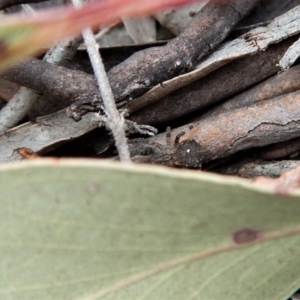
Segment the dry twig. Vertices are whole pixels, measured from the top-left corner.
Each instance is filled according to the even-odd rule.
[[[115,104],[114,97],[106,73],[102,59],[99,52],[99,47],[96,42],[95,38],[91,29],[87,28],[82,31],[83,38],[85,42],[87,49],[93,68],[94,72],[101,94],[104,105],[104,108],[106,116],[104,121],[108,128],[111,130],[114,137],[116,146],[118,150],[121,161],[126,162],[131,162],[124,129],[124,120],[123,116],[119,114],[117,108]],[[82,0],[72,0],[73,5],[76,7],[80,7],[82,4]],[[99,123],[103,123],[103,117]]]

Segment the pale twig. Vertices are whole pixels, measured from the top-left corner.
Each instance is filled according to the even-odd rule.
[[[94,72],[101,94],[102,98],[105,108],[105,112],[107,117],[106,120],[107,125],[110,129],[114,137],[116,146],[119,154],[120,160],[123,162],[131,162],[130,156],[129,152],[125,133],[124,128],[124,118],[119,114],[115,104],[114,97],[106,74],[102,59],[100,55],[98,46],[96,42],[92,30],[89,28],[87,28],[82,31],[83,38],[86,45],[87,49]],[[82,4],[82,0],[72,0],[73,5],[76,7],[80,7]]]
[[[37,92],[25,87],[21,87],[17,92],[0,112],[0,132],[4,131],[16,125],[19,121],[23,119],[28,111],[37,100],[41,96]]]
[[[74,56],[81,42],[81,38],[75,37],[76,38],[68,38],[64,39],[59,42],[52,48],[48,50],[43,59],[45,61],[49,63],[57,65],[61,65],[66,61],[70,61]]]
[[[282,70],[286,70],[290,68],[300,56],[300,39],[299,39],[292,45],[291,45],[279,62],[279,66],[280,66]]]

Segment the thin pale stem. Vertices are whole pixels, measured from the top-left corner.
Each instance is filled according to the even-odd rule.
[[[101,56],[100,57],[99,49],[92,31],[90,28],[87,28],[82,31],[83,38],[87,49],[94,72],[101,94],[107,116],[107,125],[111,130],[114,137],[116,146],[119,154],[120,160],[123,162],[131,162],[130,156],[128,148],[127,141],[124,129],[124,119],[119,113],[115,104],[114,98],[108,79]],[[82,4],[82,0],[72,0],[73,5],[76,7],[80,7]]]

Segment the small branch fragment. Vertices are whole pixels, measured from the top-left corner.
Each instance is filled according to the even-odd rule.
[[[18,91],[13,97],[5,106],[0,112],[0,132],[4,131],[15,126],[18,122],[24,118],[28,111],[34,104],[40,96],[38,93],[33,90],[29,89],[25,87],[21,87]]]
[[[111,85],[117,102],[130,101],[134,98],[143,93],[152,86],[171,78],[177,75],[185,73],[195,67],[202,57],[208,53],[226,37],[238,21],[251,11],[259,1],[241,0],[235,0],[229,4],[219,3],[210,3],[204,7],[187,28],[181,35],[174,39],[165,46],[147,49],[136,53],[128,59],[119,65],[115,67],[108,73]]]
[[[286,70],[290,68],[300,56],[300,40],[298,40],[290,47],[279,62],[280,67],[284,70]]]
[[[73,101],[77,100],[82,105],[88,104],[92,106],[95,102],[94,108],[97,112],[101,108],[102,102],[97,84],[94,76],[88,74],[81,71],[72,70],[64,67],[52,65],[50,64],[34,58],[31,58],[26,61],[18,64],[1,74],[1,77],[7,80],[11,81],[20,85],[28,87],[41,93],[46,94],[57,99],[61,99],[67,101],[71,104]],[[87,111],[83,108],[85,112]]]
[[[188,73],[172,79],[162,82],[162,81],[145,95],[146,99],[140,100],[148,105],[157,101],[175,91],[187,85],[192,83],[228,63],[242,57],[252,55],[260,51],[264,50],[270,45],[281,41],[300,32],[300,24],[299,20],[300,12],[300,6],[298,6],[275,19],[266,27],[259,27],[240,37],[232,41],[225,43],[218,48],[206,59],[198,65],[194,71]],[[201,12],[199,16],[203,13]]]

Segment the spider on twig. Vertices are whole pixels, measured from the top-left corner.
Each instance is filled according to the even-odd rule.
[[[193,139],[185,140],[180,143],[180,138],[186,134],[183,131],[177,134],[174,140],[174,144],[172,146],[171,139],[171,131],[168,126],[166,133],[167,145],[163,145],[158,143],[145,143],[144,141],[136,143],[130,145],[132,157],[136,155],[148,156],[149,158],[147,162],[163,165],[184,168],[201,168],[202,158],[202,151],[201,147],[199,143]]]

